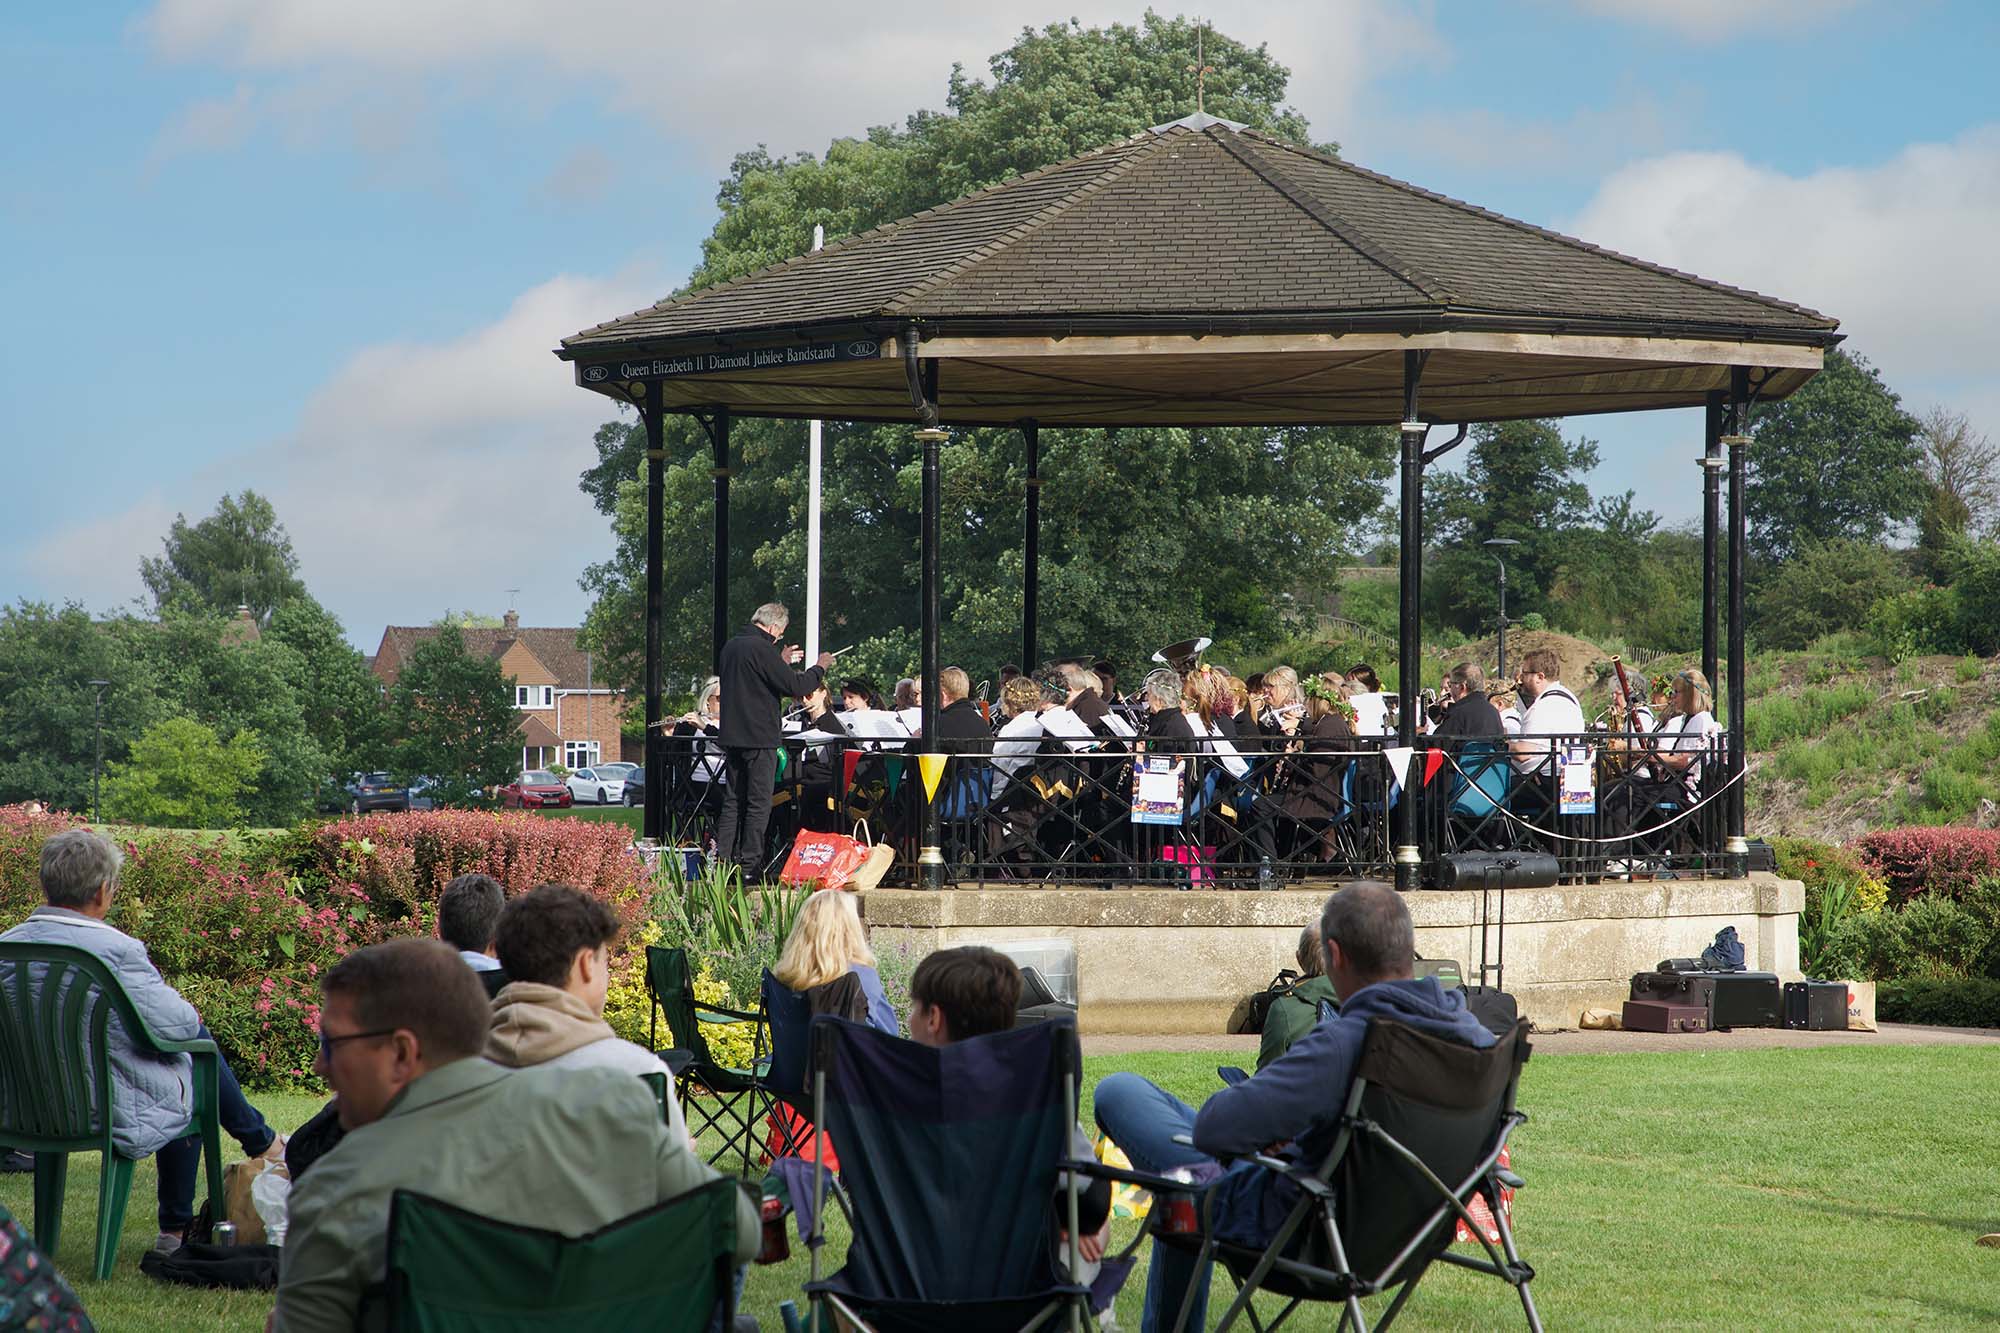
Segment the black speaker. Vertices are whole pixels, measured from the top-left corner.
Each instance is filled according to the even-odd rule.
[[[1557,884],[1559,877],[1558,862],[1554,856],[1541,853],[1515,852],[1469,852],[1442,857],[1439,887],[1443,889],[1487,889],[1500,890],[1550,887]]]

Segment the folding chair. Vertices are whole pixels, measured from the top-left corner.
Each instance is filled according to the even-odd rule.
[[[1073,1332],[1089,1321],[1088,1290],[1079,1280],[1078,1176],[1069,1174],[1060,1213],[1052,1208],[1075,1126],[1080,1058],[1073,1024],[1059,1019],[933,1048],[887,1035],[869,1027],[822,1014],[810,1026],[814,1123],[826,1127],[840,1148],[852,1238],[844,1268],[822,1278],[823,1224],[815,1229],[807,1293],[816,1330],[829,1330],[834,1313],[857,1327],[887,1333],[947,1328],[960,1333],[1043,1328],[1064,1317]],[[822,1220],[829,1179],[823,1165],[814,1173],[813,1217]],[[1071,1239],[1061,1262],[1057,1259],[1053,1223],[1061,1215]]]
[[[768,1071],[760,1082],[769,1100],[771,1118],[778,1131],[778,1145],[782,1156],[800,1156],[811,1133],[811,1107],[806,1082],[812,1013],[807,997],[786,987],[766,968],[761,977],[761,1006],[769,1024],[770,1056]],[[785,1118],[780,1108],[788,1109],[796,1119]],[[802,1124],[804,1132],[794,1132]]]
[[[1243,1315],[1261,1333],[1281,1327],[1302,1303],[1336,1302],[1345,1305],[1339,1327],[1368,1333],[1360,1299],[1397,1289],[1375,1328],[1389,1328],[1433,1262],[1442,1261],[1500,1278],[1516,1290],[1531,1330],[1542,1328],[1528,1285],[1535,1272],[1520,1256],[1498,1191],[1523,1187],[1521,1179],[1498,1162],[1512,1131],[1528,1117],[1514,1106],[1519,1077],[1530,1050],[1525,1020],[1492,1048],[1476,1049],[1378,1018],[1369,1027],[1333,1145],[1318,1170],[1258,1153],[1253,1161],[1292,1183],[1299,1196],[1268,1245],[1260,1248],[1217,1239],[1213,1227],[1214,1189],[1201,1196],[1202,1229],[1197,1235],[1157,1235],[1159,1242],[1198,1250],[1202,1261],[1222,1264],[1239,1291],[1215,1328],[1226,1331]],[[1157,1177],[1080,1162],[1083,1173],[1133,1183],[1157,1192],[1189,1192],[1189,1185]],[[1264,1323],[1250,1302],[1260,1290],[1289,1299],[1276,1318]],[[1462,1219],[1486,1252],[1483,1257],[1451,1251],[1456,1223]],[[1475,1195],[1482,1196],[1501,1241],[1496,1247],[1468,1208]],[[1175,1323],[1177,1332],[1187,1326],[1193,1306],[1192,1290]]]
[[[219,1204],[223,1197],[218,1099],[220,1055],[213,1040],[170,1041],[152,1033],[111,968],[93,953],[66,945],[9,943],[0,945],[0,1149],[20,1149],[34,1153],[33,1233],[36,1244],[54,1261],[59,1241],[70,1152],[89,1151],[101,1153],[94,1275],[100,1281],[110,1277],[137,1162],[116,1152],[112,1139],[115,1085],[109,1062],[109,1025],[113,1013],[137,1046],[164,1055],[187,1052],[192,1059],[194,1117],[180,1133],[199,1132],[210,1198]]]
[[[759,1079],[766,1065],[763,1015],[698,1004],[693,987],[693,972],[685,949],[647,946],[646,983],[654,1005],[649,1021],[649,1048],[657,1048],[657,1023],[662,1010],[674,1039],[693,1057],[684,1063],[670,1057],[678,1052],[658,1052],[678,1069],[677,1084],[691,1139],[698,1143],[700,1135],[712,1129],[722,1135],[722,1144],[707,1160],[715,1166],[734,1149],[741,1154],[744,1176],[757,1170],[753,1154],[763,1092]],[[726,1067],[716,1061],[701,1030],[702,1022],[742,1022],[756,1024],[751,1069]],[[697,1086],[714,1095],[713,1103],[692,1095]]]
[[[555,1232],[493,1220],[414,1191],[399,1189],[391,1196],[385,1290],[390,1328],[405,1333],[541,1333],[587,1328],[660,1330],[664,1333],[705,1333],[719,1312],[722,1328],[732,1321],[737,1183],[721,1177],[583,1237],[569,1238]]]
[[[1505,813],[1513,775],[1511,756],[1503,740],[1467,740],[1455,757],[1459,768],[1453,772],[1447,814],[1452,836],[1448,844],[1455,850],[1510,850],[1515,840]]]

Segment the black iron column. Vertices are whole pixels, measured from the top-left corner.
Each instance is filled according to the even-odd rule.
[[[663,552],[663,481],[665,453],[663,435],[663,383],[657,379],[647,383],[642,415],[646,438],[646,491],[647,509],[645,547],[645,704],[644,763],[646,776],[642,836],[656,844],[664,837],[666,802],[664,730],[662,726],[663,662],[661,653]]]
[[[1718,659],[1718,567],[1720,534],[1721,474],[1727,466],[1722,455],[1721,440],[1727,393],[1721,389],[1708,392],[1705,410],[1704,453],[1699,462],[1703,472],[1704,507],[1703,521],[1702,669],[1713,690],[1717,681]]]
[[[1400,427],[1401,483],[1399,662],[1399,746],[1414,747],[1418,736],[1418,697],[1421,651],[1422,474],[1425,426],[1417,420],[1419,389],[1427,353],[1407,350],[1404,355],[1404,403]],[[1414,754],[1404,775],[1403,792],[1396,808],[1394,861],[1396,888],[1406,891],[1417,887],[1422,855],[1418,841],[1422,824],[1417,815],[1417,784],[1422,772],[1423,758]]]
[[[921,666],[923,751],[927,756],[943,752],[938,736],[941,609],[939,586],[941,536],[940,451],[948,432],[931,426],[916,433],[922,445],[921,587]],[[941,850],[941,807],[936,792],[927,793],[923,838],[919,859],[923,886],[934,889],[943,887],[943,860]]]
[[[1725,806],[1728,813],[1728,834],[1725,849],[1731,875],[1739,877],[1746,873],[1744,778],[1747,760],[1745,752],[1745,568],[1746,526],[1745,497],[1749,435],[1749,371],[1741,367],[1732,369],[1730,433],[1720,441],[1729,449],[1728,676],[1730,773],[1733,780]]]
[[[729,558],[729,483],[731,474],[729,460],[730,409],[719,405],[714,410],[710,431],[713,448],[713,471],[715,494],[712,621],[713,669],[719,672],[721,648],[730,636],[728,600]]]
[[[1039,495],[1040,491],[1038,423],[1031,418],[1020,423],[1026,455],[1023,611],[1023,652],[1021,666],[1025,672],[1033,673],[1037,663],[1039,572]]]

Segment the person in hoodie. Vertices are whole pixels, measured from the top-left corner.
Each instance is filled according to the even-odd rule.
[[[1339,1014],[1312,1027],[1280,1056],[1247,1080],[1213,1094],[1198,1111],[1138,1075],[1117,1072],[1097,1084],[1094,1101],[1097,1124],[1143,1172],[1166,1173],[1183,1167],[1211,1190],[1205,1211],[1218,1236],[1247,1245],[1267,1245],[1298,1197],[1295,1185],[1243,1158],[1273,1148],[1276,1156],[1317,1169],[1330,1151],[1369,1022],[1380,1016],[1477,1048],[1491,1047],[1497,1038],[1467,1011],[1461,991],[1443,989],[1434,977],[1413,980],[1413,928],[1401,895],[1386,886],[1356,883],[1329,897],[1319,922],[1326,975],[1341,1000]],[[1171,1327],[1189,1289],[1195,1294],[1192,1327],[1204,1327],[1210,1273],[1191,1255],[1155,1243],[1142,1316],[1142,1333]],[[1173,1142],[1175,1135],[1192,1135],[1192,1146]]]
[[[494,936],[495,949],[509,981],[495,997],[485,1053],[492,1062],[511,1068],[542,1066],[558,1069],[604,1068],[633,1074],[668,1074],[667,1108],[672,1136],[688,1143],[683,1112],[672,1090],[670,1070],[651,1051],[616,1036],[603,1018],[609,980],[609,948],[619,935],[620,923],[607,905],[571,885],[548,883],[510,901],[501,912]]]

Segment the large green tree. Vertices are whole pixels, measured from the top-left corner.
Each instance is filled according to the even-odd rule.
[[[169,714],[173,707],[161,698],[150,661],[131,637],[112,633],[80,606],[24,602],[0,612],[0,803],[38,800],[56,808],[88,813],[91,804],[98,692],[91,680],[109,682],[102,692],[103,753],[107,764],[125,758],[129,745],[147,726]]]
[[[1170,639],[1201,633],[1247,649],[1279,633],[1284,590],[1331,582],[1354,533],[1376,513],[1394,442],[1388,431],[1341,429],[1127,430],[1042,432],[1041,651],[1106,653],[1129,665]],[[1136,26],[1031,28],[990,62],[990,82],[954,70],[946,106],[832,145],[823,156],[772,157],[761,149],[739,155],[718,197],[720,215],[689,286],[726,280],[804,251],[816,222],[835,240],[1193,111],[1194,23],[1148,13]],[[842,667],[887,676],[910,670],[916,657],[919,460],[909,429],[828,423],[824,472],[823,639],[832,648],[861,645]],[[944,453],[943,653],[980,677],[1019,654],[1025,465],[1018,433],[1005,430],[957,431]],[[729,598],[735,618],[774,596],[802,612],[807,491],[802,424],[747,420],[734,425]],[[596,600],[587,628],[611,678],[637,689],[643,650],[643,433],[629,418],[596,432],[597,462],[580,484],[614,523],[618,551],[583,578]],[[708,440],[687,420],[670,417],[666,440],[665,655],[675,689],[709,668],[713,504]],[[1305,120],[1283,102],[1288,72],[1266,51],[1208,32],[1206,109],[1295,142],[1309,142]]]
[[[264,632],[264,640],[285,647],[296,656],[293,682],[304,716],[304,727],[326,757],[329,776],[381,768],[387,761],[384,700],[380,683],[361,654],[348,643],[340,620],[310,596],[302,594],[277,608]]]
[[[1811,544],[1845,539],[1878,543],[1903,524],[1918,517],[1929,493],[1917,440],[1919,424],[1861,355],[1833,348],[1826,354],[1824,370],[1788,399],[1753,412],[1747,489],[1748,537],[1752,553],[1770,570]]]
[[[430,777],[439,783],[438,792],[449,804],[473,800],[481,788],[507,783],[518,773],[521,754],[520,717],[513,707],[513,679],[504,675],[497,661],[468,652],[458,626],[449,623],[414,647],[390,694],[391,730],[396,738],[392,768],[403,778]]]
[[[245,799],[253,794],[266,758],[254,731],[242,728],[224,744],[212,729],[187,717],[174,717],[152,725],[132,744],[128,760],[112,766],[105,783],[104,802],[108,818],[159,827],[198,828],[229,828],[245,822]]]
[[[140,573],[158,615],[170,610],[233,613],[239,605],[247,606],[261,623],[283,602],[304,593],[290,539],[268,499],[248,489],[235,496],[223,495],[214,513],[193,524],[178,514],[165,537],[161,556],[141,558]]]

